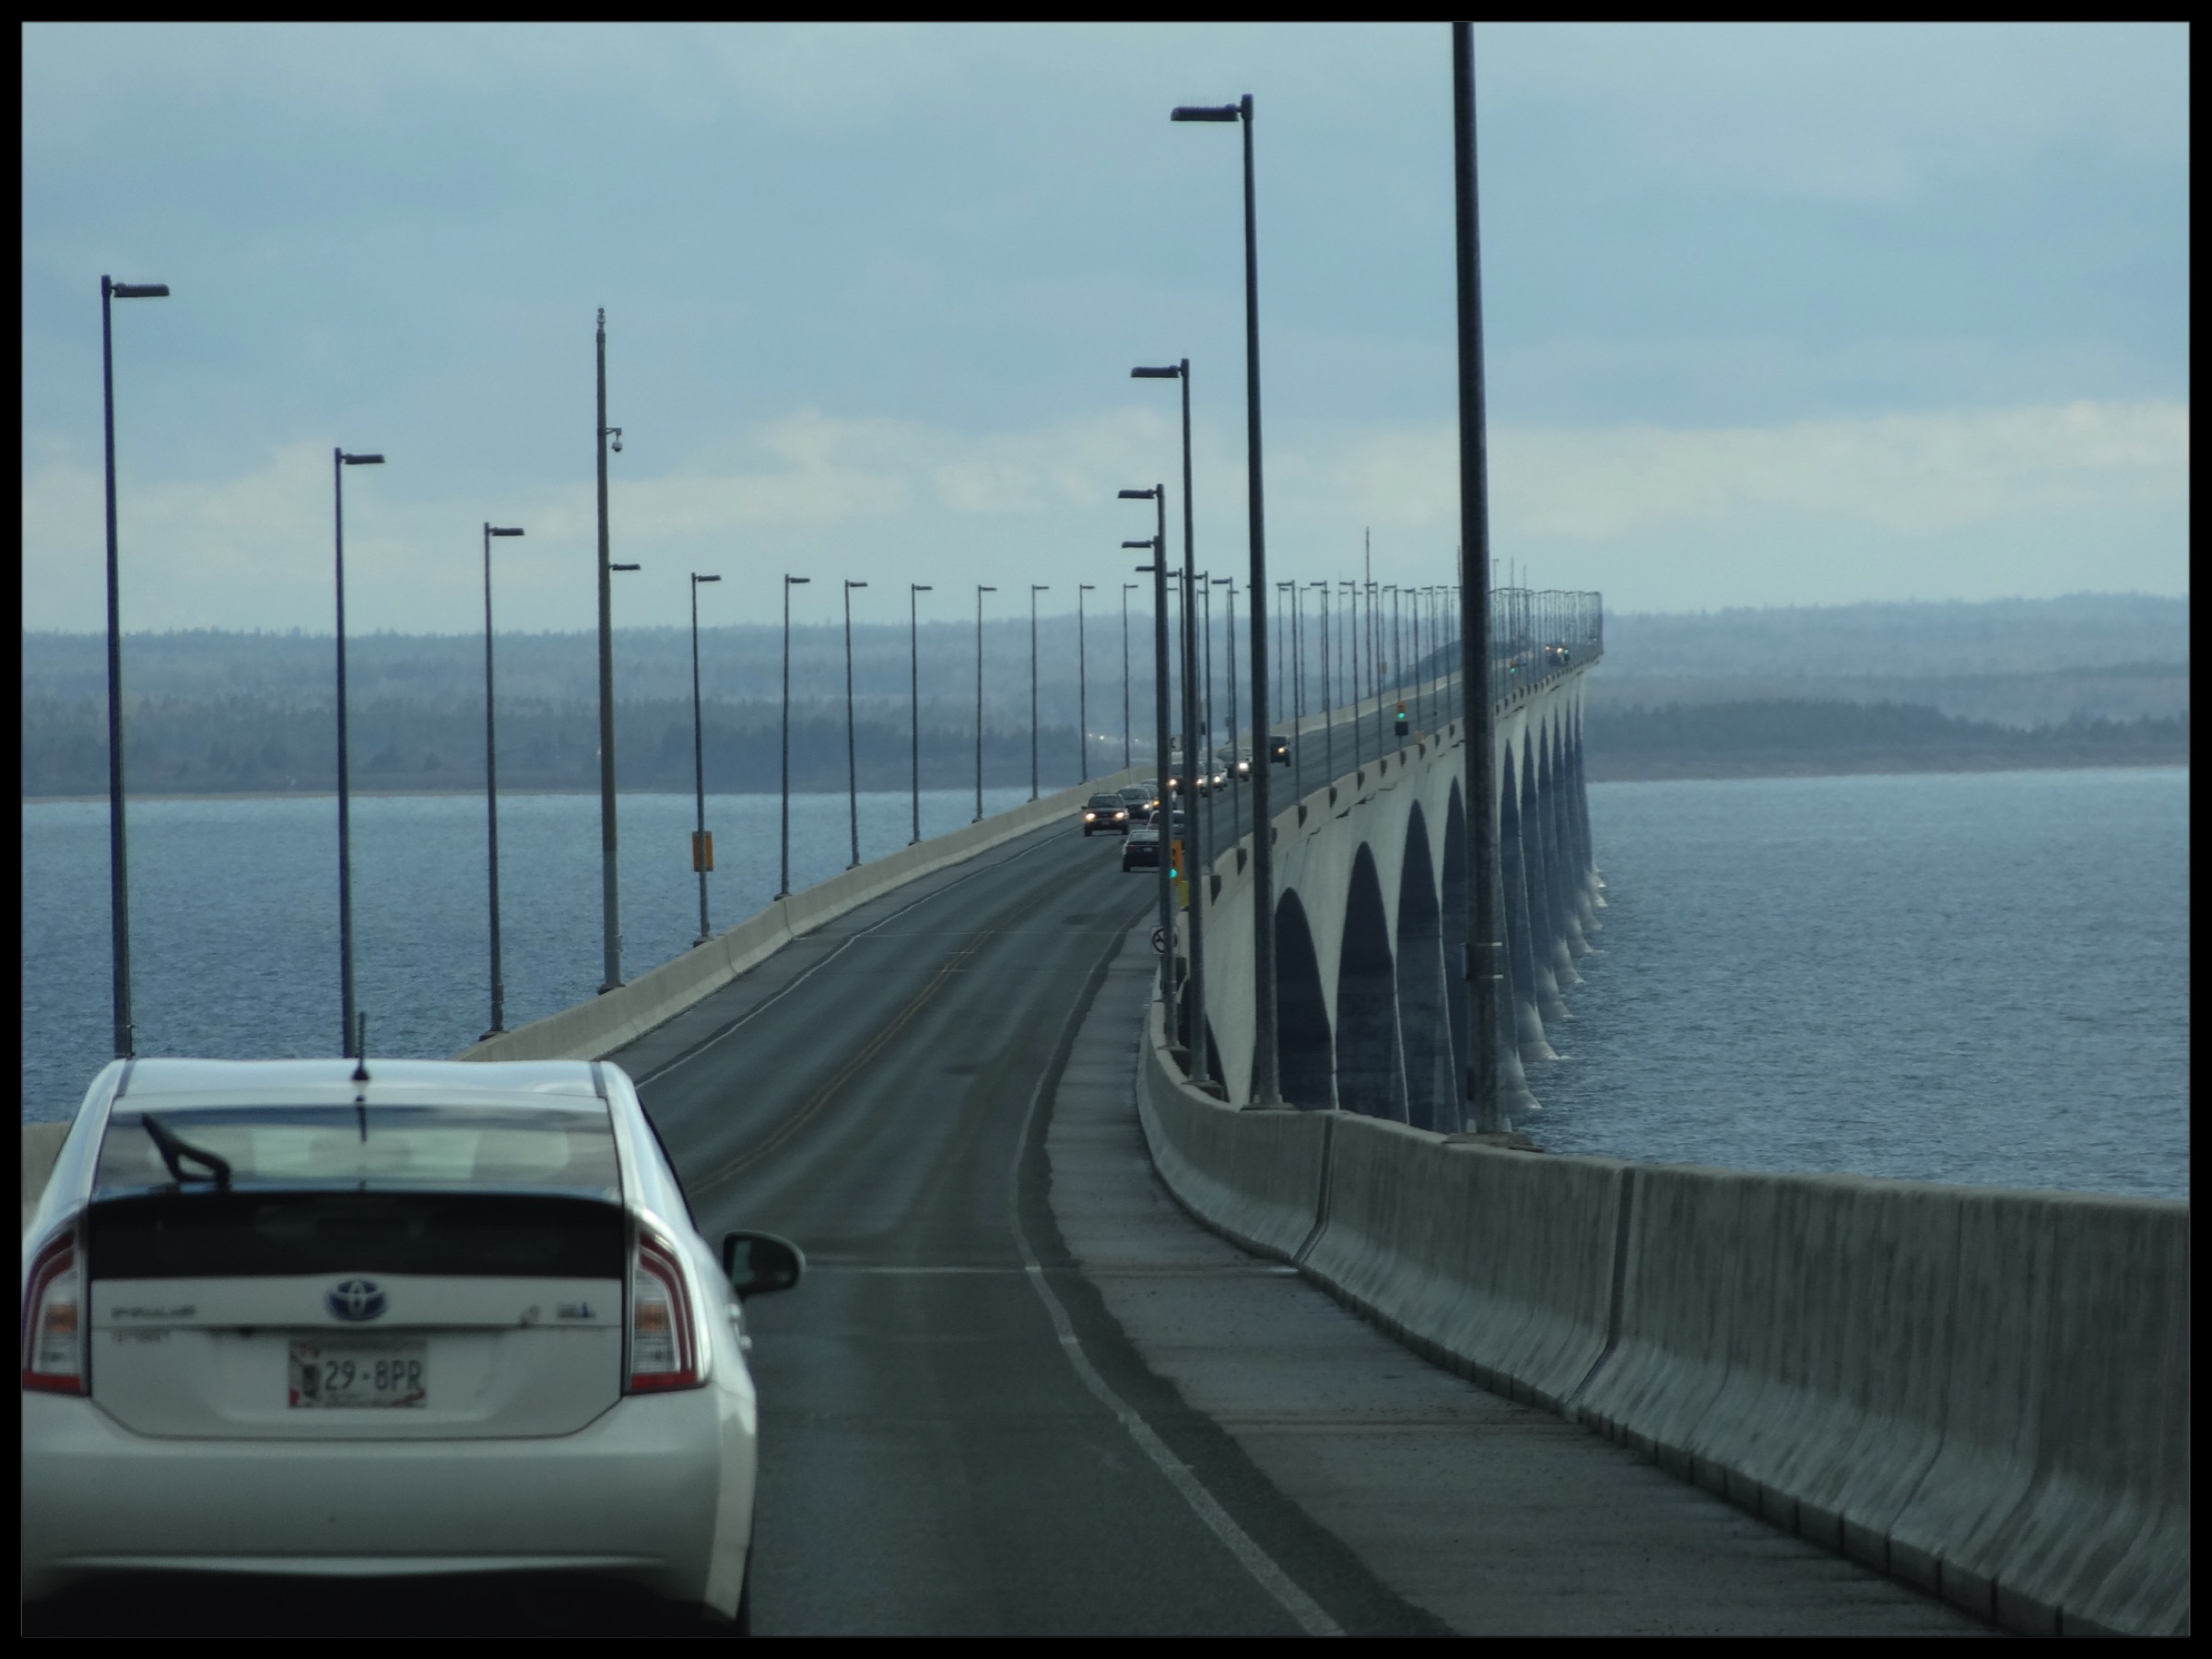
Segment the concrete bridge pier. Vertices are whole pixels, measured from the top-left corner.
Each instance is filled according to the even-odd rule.
[[[1549,810],[1542,785],[1540,724],[1538,741],[1523,745],[1522,810],[1524,864],[1538,1014],[1547,1023],[1571,1018],[1563,999],[1559,968],[1564,954],[1552,905],[1552,875],[1557,857],[1548,834]],[[1566,962],[1567,974],[1572,977],[1571,962]]]
[[[1524,829],[1519,777],[1522,770],[1513,746],[1508,746],[1500,769],[1500,847],[1509,977],[1514,1013],[1513,1044],[1523,1063],[1557,1058],[1547,1041],[1538,1006],[1537,969],[1530,926]]]
[[[1580,935],[1571,895],[1575,863],[1574,847],[1567,827],[1566,783],[1557,723],[1547,722],[1539,744],[1538,765],[1544,835],[1547,849],[1545,898],[1552,940],[1552,964],[1555,980],[1562,992],[1583,982],[1574,962]]]
[[[1565,720],[1551,725],[1547,749],[1547,771],[1555,784],[1550,794],[1553,844],[1561,851],[1553,869],[1553,900],[1559,929],[1567,946],[1571,979],[1565,983],[1581,983],[1580,972],[1571,967],[1572,959],[1587,955],[1591,948],[1583,932],[1580,900],[1584,854],[1577,830],[1577,780],[1569,764]]]
[[[1578,684],[1571,714],[1571,725],[1569,735],[1571,779],[1571,800],[1573,807],[1578,848],[1581,926],[1585,936],[1600,931],[1604,924],[1595,912],[1606,905],[1603,877],[1594,864],[1594,845],[1589,820],[1583,738],[1582,688]]]

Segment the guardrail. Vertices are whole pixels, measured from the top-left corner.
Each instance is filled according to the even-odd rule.
[[[1171,1057],[1155,1002],[1138,1058],[1138,1113],[1163,1182],[1198,1219],[1250,1249],[1288,1262],[1429,1358],[1490,1388],[1583,1422],[1772,1522],[2018,1630],[2186,1633],[2189,1627],[2189,1211],[2183,1203],[1551,1157],[1336,1112],[1239,1111],[1191,1087]]]

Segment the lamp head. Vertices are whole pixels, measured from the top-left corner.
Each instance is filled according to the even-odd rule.
[[[488,535],[494,537],[524,535],[524,532],[522,528],[497,527],[487,524],[486,530]]]
[[[171,291],[167,284],[132,284],[113,283],[108,287],[112,297],[125,299],[168,297]]]
[[[610,562],[608,569],[614,571],[636,571],[641,570],[641,565],[635,563],[616,563]]]
[[[1224,106],[1181,106],[1172,110],[1171,120],[1175,122],[1196,122],[1227,123],[1238,121],[1244,112],[1244,106],[1249,104],[1248,97],[1241,104],[1231,104]]]
[[[1143,379],[1179,379],[1182,372],[1180,365],[1163,367],[1136,367],[1132,370],[1130,377]]]
[[[787,585],[797,585],[810,583],[811,578],[804,576],[787,575],[784,579]]]
[[[1158,492],[1157,488],[1124,488],[1118,492],[1117,499],[1129,500],[1151,500],[1156,499]]]
[[[703,574],[693,572],[690,577],[693,583],[718,582],[722,578],[717,574]]]
[[[341,453],[340,459],[343,465],[384,465],[384,457],[381,454],[354,454]]]

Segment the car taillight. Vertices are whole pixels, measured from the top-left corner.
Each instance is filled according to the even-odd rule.
[[[74,1228],[52,1239],[36,1255],[25,1289],[21,1342],[21,1384],[27,1389],[77,1394],[88,1392],[83,1304],[83,1277]]]
[[[703,1382],[696,1348],[696,1330],[686,1279],[671,1247],[641,1229],[632,1259],[627,1393],[642,1393],[697,1387]]]

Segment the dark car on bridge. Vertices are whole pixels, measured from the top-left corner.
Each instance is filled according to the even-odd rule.
[[[1268,741],[1270,760],[1272,764],[1288,766],[1290,762],[1289,741],[1286,735],[1270,735]]]
[[[1153,869],[1159,867],[1160,844],[1158,829],[1148,824],[1131,829],[1125,839],[1122,857],[1122,868],[1125,872],[1139,868]]]
[[[1131,825],[1149,822],[1156,801],[1156,786],[1149,784],[1134,784],[1121,788],[1118,794],[1128,808]]]
[[[1131,816],[1128,806],[1119,794],[1100,793],[1091,796],[1080,815],[1083,834],[1088,837],[1095,831],[1127,834]]]

